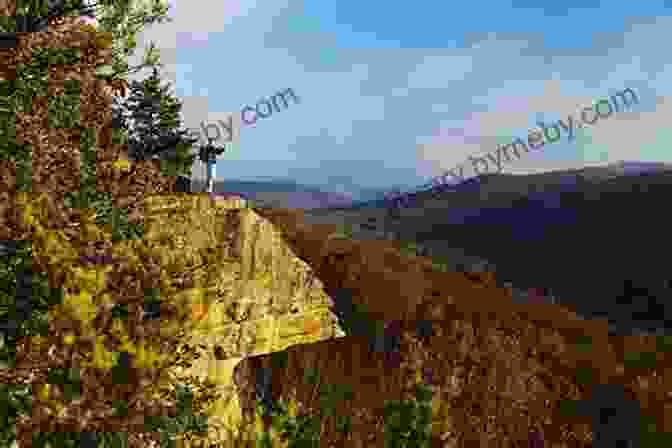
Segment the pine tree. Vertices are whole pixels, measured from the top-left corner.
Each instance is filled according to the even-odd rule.
[[[12,17],[0,15],[0,47],[11,48],[16,46],[16,32],[38,32],[47,30],[49,24],[59,23],[61,17],[73,15],[84,15],[98,19],[97,32],[109,33],[113,40],[112,64],[101,67],[100,76],[111,80],[122,79],[145,68],[161,66],[159,54],[154,41],[150,42],[146,49],[142,64],[131,68],[128,63],[128,57],[132,56],[137,46],[137,35],[149,25],[168,23],[174,20],[166,15],[170,5],[162,0],[141,1],[137,0],[22,0],[16,6],[16,15]]]
[[[180,129],[182,121],[180,115],[182,104],[170,91],[169,85],[162,85],[157,68],[154,67],[152,75],[140,82],[136,81],[131,82],[129,97],[124,101],[115,101],[113,108],[113,118],[115,122],[115,127],[124,129],[128,137],[129,158],[136,160],[161,159],[165,175],[173,176],[177,175],[191,177],[191,168],[196,156],[191,153],[191,147],[199,139],[187,137],[188,131]]]

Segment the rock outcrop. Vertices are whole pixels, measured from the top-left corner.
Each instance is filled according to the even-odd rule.
[[[187,298],[178,294],[174,284],[164,283],[161,287],[161,297],[176,297],[179,306],[198,306],[199,325],[192,331],[184,332],[180,347],[188,347],[196,357],[188,366],[177,366],[171,372],[174,381],[190,384],[196,388],[198,383],[213,382],[218,398],[208,406],[212,414],[209,423],[214,431],[235,426],[240,414],[233,391],[232,374],[234,366],[244,357],[279,351],[291,346],[341,336],[335,316],[330,309],[331,303],[322,284],[310,267],[293,253],[270,222],[234,200],[212,200],[205,194],[152,196],[146,203],[145,239],[152,242],[151,248],[161,255],[161,264],[171,272],[184,272],[179,281],[205,285],[201,304],[189,303]],[[221,434],[210,434],[210,439],[221,438]]]

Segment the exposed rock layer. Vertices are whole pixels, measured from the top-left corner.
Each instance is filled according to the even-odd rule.
[[[193,385],[199,382],[209,381],[215,384],[219,399],[212,403],[211,427],[218,429],[224,421],[235,424],[237,412],[231,377],[234,365],[243,357],[279,351],[293,345],[331,338],[340,335],[335,316],[330,310],[331,301],[324,291],[322,284],[307,264],[299,259],[284,242],[271,223],[251,210],[238,208],[239,202],[218,199],[213,202],[206,194],[154,196],[146,201],[145,239],[152,242],[152,249],[161,255],[161,264],[170,272],[184,272],[183,279],[205,286],[205,293],[199,304],[181,295],[172,283],[162,283],[161,293],[183,307],[188,305],[199,307],[199,324],[194,330],[184,332],[181,347],[192,347],[198,355],[188,366],[177,366],[171,372],[173,380]]]

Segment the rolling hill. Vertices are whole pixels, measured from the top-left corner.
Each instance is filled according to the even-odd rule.
[[[259,181],[215,180],[214,191],[218,193],[234,193],[253,200],[262,205],[271,207],[312,209],[326,207],[349,206],[353,201],[352,197],[345,194],[326,192],[317,187],[304,185],[285,180]],[[205,182],[193,182],[191,191],[203,191]]]
[[[381,207],[333,210],[311,210],[305,215],[314,222],[334,222],[357,228],[357,238],[372,238],[381,233],[394,235],[395,239],[418,243],[433,255],[451,258],[455,269],[461,269],[466,260],[484,260],[494,266],[500,283],[509,282],[519,288],[550,286],[559,303],[588,318],[608,319],[617,331],[669,329],[672,325],[672,274],[666,261],[672,247],[666,235],[672,227],[672,216],[666,210],[672,191],[672,170],[669,165],[626,162],[617,165],[526,175],[489,175],[446,191],[431,191],[417,194],[413,204],[394,213]]]

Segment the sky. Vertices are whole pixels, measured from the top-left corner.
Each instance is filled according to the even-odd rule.
[[[169,0],[171,23],[152,25],[141,33],[132,63],[138,64],[150,40],[156,43],[161,53],[162,77],[172,84],[174,94],[183,102],[182,119],[188,130],[234,117],[234,140],[216,164],[216,179],[235,180],[290,179],[298,183],[321,186],[332,192],[353,193],[359,188],[417,187],[460,165],[466,178],[475,175],[472,159],[498,153],[496,148],[539,128],[539,123],[554,124],[571,114],[579,120],[581,109],[630,87],[640,102],[577,130],[571,142],[563,129],[560,139],[501,166],[502,173],[521,174],[615,163],[622,160],[672,162],[671,92],[672,56],[666,49],[672,22],[672,1],[604,2],[589,0],[557,2],[503,1],[499,0],[456,2],[426,0],[420,3],[340,0],[275,0],[271,3],[254,0]],[[249,126],[240,121],[241,110],[288,88],[301,99]],[[143,71],[129,78],[140,80],[151,73]],[[487,172],[496,172],[495,163],[488,164]],[[605,105],[599,107],[608,116]]]

